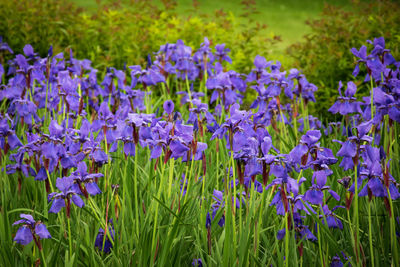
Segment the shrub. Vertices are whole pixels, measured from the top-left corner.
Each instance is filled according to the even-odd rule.
[[[55,0],[34,0],[30,1],[10,0],[5,1],[0,1],[0,34],[15,52],[21,53],[25,44],[30,43],[41,56],[46,55],[51,43],[56,51],[61,49],[59,48],[68,46],[70,39],[69,30],[76,22],[76,17],[80,15],[81,10],[67,0],[53,1]]]
[[[51,43],[57,53],[60,47],[66,47],[66,53],[71,47],[78,58],[87,58],[93,61],[93,66],[98,67],[113,66],[119,68],[123,68],[125,64],[137,63],[144,64],[148,54],[158,50],[161,45],[167,42],[174,42],[178,39],[182,39],[185,43],[193,47],[199,47],[205,36],[214,44],[223,43],[233,51],[231,55],[234,63],[231,67],[242,72],[249,71],[252,63],[249,59],[258,54],[266,56],[272,44],[277,41],[273,38],[267,38],[263,36],[264,25],[253,23],[245,27],[241,26],[238,19],[232,14],[220,10],[211,15],[201,15],[183,17],[176,14],[174,1],[163,1],[164,7],[156,6],[148,1],[144,1],[108,3],[101,5],[91,14],[78,8],[67,1],[46,0],[42,1],[19,1],[14,0],[7,2],[3,1],[0,5],[0,33],[15,51],[20,53],[25,43],[31,43],[41,56],[45,56]],[[250,13],[244,15],[250,17]]]
[[[358,1],[354,1],[350,11],[346,11],[341,8],[331,5],[326,5],[322,14],[321,19],[315,20],[307,23],[312,29],[312,33],[306,36],[304,41],[293,45],[287,49],[287,54],[295,59],[295,67],[302,69],[311,82],[317,84],[320,89],[316,95],[319,105],[314,107],[317,113],[324,117],[331,118],[326,109],[335,99],[339,80],[348,81],[355,79],[352,75],[355,60],[350,50],[353,47],[360,47],[368,39],[372,40],[374,37],[385,36],[386,43],[386,47],[391,47],[391,51],[395,58],[399,56],[400,28],[400,22],[397,10],[400,11],[400,4],[389,1],[379,1],[368,4],[363,3],[362,6]],[[366,88],[364,87],[362,92],[366,93]]]

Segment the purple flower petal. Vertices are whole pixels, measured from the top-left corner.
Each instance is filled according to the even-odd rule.
[[[20,227],[17,232],[15,236],[14,241],[22,245],[26,245],[30,243],[33,239],[33,236],[31,231],[28,226],[23,225],[25,226]]]
[[[284,238],[286,231],[285,233],[285,228],[283,229],[278,231],[277,235],[277,239],[280,240],[282,240]]]
[[[41,239],[46,238],[51,238],[51,236],[46,227],[43,223],[38,223],[35,228],[35,232]]]
[[[174,111],[174,103],[170,100],[168,100],[164,102],[163,107],[165,112],[169,115]]]
[[[321,187],[325,186],[327,179],[327,175],[325,171],[326,170],[321,170],[323,171],[315,171],[313,175],[315,179],[316,183],[319,187],[319,188],[323,188]]]
[[[71,197],[72,202],[77,206],[81,208],[85,205],[83,201],[78,195],[74,194]]]
[[[314,189],[310,189],[305,193],[304,198],[306,200],[312,204],[317,205],[322,204],[323,200],[323,192]]]
[[[65,208],[65,200],[61,198],[58,198],[54,199],[53,203],[49,211],[49,213],[58,213],[64,206]]]
[[[338,201],[340,201],[340,197],[335,191],[331,190],[327,191],[330,193],[332,197]]]
[[[101,191],[98,186],[95,182],[91,182],[93,183],[89,183],[85,184],[85,186],[87,190],[87,191],[90,195],[94,195],[102,193],[101,192]]]
[[[337,156],[345,157],[349,157],[351,158],[355,156],[357,152],[357,145],[354,143],[350,141],[345,141],[347,142],[344,142],[340,150],[338,151]]]

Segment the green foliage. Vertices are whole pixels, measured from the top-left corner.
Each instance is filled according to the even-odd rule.
[[[364,44],[367,39],[372,40],[376,37],[384,36],[386,41],[386,47],[390,47],[393,55],[397,60],[400,55],[399,45],[400,39],[400,20],[398,15],[400,10],[400,4],[389,1],[377,1],[370,4],[362,4],[358,1],[354,1],[350,11],[346,11],[341,8],[330,5],[325,6],[321,19],[315,20],[307,23],[312,29],[312,33],[306,36],[304,41],[293,45],[287,49],[287,53],[295,59],[295,67],[302,69],[309,81],[315,83],[319,88],[316,95],[317,101],[319,105],[314,107],[317,113],[326,118],[332,116],[327,110],[336,98],[337,94],[338,81],[342,80],[343,82],[353,80],[352,72],[355,65],[355,58],[349,50],[354,47],[358,49]],[[366,92],[366,87],[361,92]],[[360,73],[361,76],[366,73]]]
[[[7,42],[15,52],[21,52],[25,44],[31,44],[40,55],[46,55],[51,43],[57,51],[69,45],[70,37],[68,32],[71,26],[77,23],[76,17],[81,13],[78,8],[66,0],[55,1],[49,0],[34,0],[30,1],[8,0],[0,0],[0,35],[3,36],[3,41]]]
[[[163,1],[164,7],[157,6],[148,1],[121,2],[99,5],[96,11],[92,14],[78,9],[72,4],[66,1],[47,0],[43,1],[1,1],[0,8],[0,33],[4,38],[17,53],[21,52],[24,45],[28,43],[32,44],[41,56],[45,56],[51,43],[55,48],[55,52],[60,52],[62,46],[66,52],[71,48],[75,52],[74,56],[78,58],[87,58],[93,61],[93,66],[99,68],[107,66],[123,68],[124,64],[145,64],[145,59],[147,55],[159,49],[160,45],[182,39],[187,44],[193,47],[199,47],[205,36],[214,44],[225,43],[232,51],[231,56],[234,62],[232,69],[243,72],[250,70],[252,63],[249,59],[258,54],[266,57],[270,47],[278,40],[264,37],[263,32],[265,26],[251,22],[245,27],[239,23],[240,19],[229,13],[219,10],[211,15],[201,15],[182,17],[175,13],[175,5],[173,1]],[[251,16],[248,12],[244,16]]]

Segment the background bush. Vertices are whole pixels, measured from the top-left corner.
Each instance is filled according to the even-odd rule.
[[[46,55],[51,43],[57,51],[69,45],[70,37],[70,29],[75,26],[78,17],[82,10],[77,8],[74,4],[66,0],[52,1],[54,0],[33,0],[29,1],[25,0],[0,0],[0,35],[3,36],[3,41],[8,43],[14,52],[21,53],[23,48],[27,43],[31,44],[40,55]]]
[[[320,19],[308,22],[313,32],[305,37],[305,41],[295,44],[288,48],[287,52],[289,56],[295,59],[295,67],[302,69],[309,81],[315,83],[319,88],[316,94],[318,106],[314,106],[316,112],[326,118],[331,118],[332,116],[327,110],[333,103],[337,95],[338,80],[347,81],[354,80],[352,74],[355,64],[355,58],[349,50],[354,47],[358,49],[364,44],[367,39],[373,40],[374,37],[385,36],[386,46],[391,48],[393,56],[398,59],[400,55],[399,47],[400,39],[400,19],[399,15],[400,7],[399,3],[388,1],[375,1],[368,4],[354,1],[350,12],[331,5],[326,5]],[[360,91],[366,93],[367,88],[364,88]],[[359,73],[360,77],[366,73]]]
[[[178,16],[175,12],[176,2],[165,0],[161,6],[145,0],[100,4],[94,13],[89,13],[66,1],[47,0],[41,1],[5,1],[1,0],[0,9],[0,33],[4,38],[17,53],[21,52],[24,45],[30,43],[41,56],[45,56],[51,43],[57,52],[63,49],[68,52],[71,47],[76,58],[87,58],[93,61],[93,66],[99,68],[107,66],[112,66],[122,69],[125,64],[144,64],[148,54],[158,51],[159,47],[167,42],[176,42],[179,38],[192,47],[199,47],[206,36],[213,44],[224,43],[232,50],[231,55],[233,62],[232,69],[243,72],[250,70],[254,56],[259,54],[267,57],[269,49],[276,39],[264,37],[262,31],[266,26],[251,22],[245,27],[239,25],[239,19],[232,14],[219,10],[212,15]],[[251,16],[248,12],[244,16]]]

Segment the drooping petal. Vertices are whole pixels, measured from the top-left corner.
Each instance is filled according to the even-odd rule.
[[[357,152],[357,145],[354,143],[350,141],[345,141],[347,142],[344,142],[340,150],[338,151],[337,156],[345,157],[349,157],[351,158],[355,156]]]
[[[386,192],[386,191],[382,183],[379,178],[373,178],[368,181],[368,186],[373,194],[374,196],[379,197],[384,197]]]
[[[45,225],[42,223],[38,223],[35,228],[35,232],[37,236],[38,235],[41,239],[46,238],[51,238],[51,236]]]
[[[76,194],[73,194],[71,197],[72,202],[77,206],[81,208],[85,205],[85,204],[81,198]]]
[[[135,156],[135,144],[132,142],[126,142],[124,145],[124,152],[126,156]]]
[[[282,240],[284,237],[286,232],[284,227],[283,229],[278,231],[277,235],[277,239],[280,240]]]
[[[28,226],[23,225],[25,226],[20,227],[17,232],[15,236],[14,241],[22,245],[26,245],[30,243],[33,239],[33,236],[31,231]]]
[[[340,201],[340,197],[335,191],[331,190],[327,191],[330,193],[332,197],[338,201]]]
[[[162,152],[162,147],[158,145],[157,145],[151,150],[151,154],[150,159],[159,158],[161,156]]]
[[[354,165],[354,163],[351,157],[343,157],[343,158],[339,166],[343,168],[344,170],[345,171],[351,169],[353,169]]]
[[[98,186],[96,182],[93,182],[85,184],[85,186],[87,190],[87,191],[90,195],[94,195],[102,193],[101,192],[101,191]]]
[[[317,205],[322,204],[323,200],[323,192],[313,189],[311,189],[307,191],[304,196],[304,199],[308,201],[312,204]]]
[[[309,228],[305,226],[301,229],[300,233],[301,237],[311,241],[317,241],[317,239],[313,233],[308,229]]]
[[[389,188],[390,195],[393,200],[398,200],[396,199],[400,198],[400,196],[399,189],[392,183],[390,183]]]
[[[188,151],[190,149],[179,141],[175,140],[171,142],[170,147],[170,148],[172,152],[172,156],[176,159],[184,155],[184,153]]]
[[[21,142],[17,136],[18,135],[12,134],[8,136],[8,143],[10,147],[11,150],[13,150],[17,147],[23,146]]]
[[[64,199],[60,198],[55,198],[57,199],[54,199],[53,203],[49,211],[49,213],[58,213],[64,206],[65,208],[65,203]]]
[[[46,171],[44,167],[42,167],[38,172],[35,178],[35,180],[42,181],[46,179],[47,179],[47,175]]]

